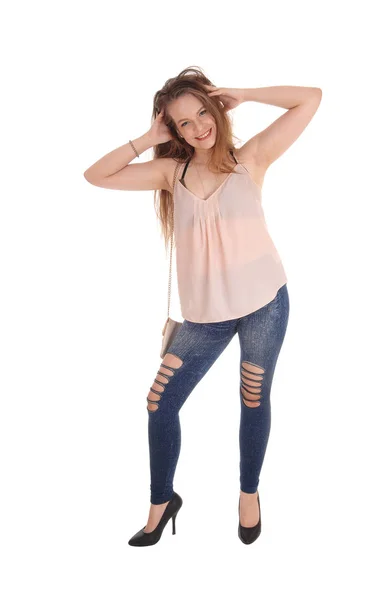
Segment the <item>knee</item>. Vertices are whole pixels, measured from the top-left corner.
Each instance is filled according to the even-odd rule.
[[[242,394],[244,404],[250,408],[256,408],[262,403],[260,402],[261,396],[261,391],[264,369],[258,365],[247,361],[242,362],[241,375],[241,385],[240,389]]]
[[[175,371],[181,367],[184,361],[172,353],[167,353],[164,358],[157,373],[154,381],[149,391],[147,398],[148,404],[147,408],[149,412],[155,412],[159,408],[158,404],[165,389],[171,378],[175,375]]]

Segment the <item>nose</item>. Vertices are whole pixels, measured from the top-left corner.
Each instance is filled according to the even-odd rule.
[[[193,135],[196,137],[204,134],[209,128],[205,129],[207,128],[200,127],[196,127],[195,129],[196,133]]]

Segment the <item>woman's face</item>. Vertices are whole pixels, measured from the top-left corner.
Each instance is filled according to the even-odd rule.
[[[192,94],[186,94],[170,103],[168,110],[175,123],[177,131],[191,146],[200,149],[209,149],[215,144],[216,134],[216,124],[214,119],[207,109],[203,106],[201,101]],[[208,133],[207,137],[199,140],[198,137]]]

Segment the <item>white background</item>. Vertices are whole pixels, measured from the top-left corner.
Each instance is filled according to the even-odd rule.
[[[78,599],[191,598],[216,596],[313,599],[360,597],[386,598],[386,586],[381,572],[386,539],[385,442],[386,251],[385,238],[386,172],[385,168],[386,114],[382,54],[387,53],[380,2],[240,2],[235,3],[49,2],[17,3],[2,12],[2,72],[1,310],[1,590],[3,598]],[[236,337],[187,400],[181,412],[182,446],[173,486],[185,502],[176,520],[176,537],[169,522],[158,545],[141,549],[128,546],[127,540],[147,522],[150,500],[146,397],[160,363],[161,330],[166,317],[168,264],[154,208],[152,191],[130,192],[102,189],[88,184],[82,173],[101,156],[146,132],[150,128],[153,96],[166,80],[192,64],[200,67],[216,86],[249,88],[285,85],[317,86],[324,90],[320,108],[302,135],[268,170],[263,187],[263,206],[270,232],[287,272],[290,307],[289,324],[272,385],[272,428],[259,484],[263,530],[257,542],[247,547],[237,537],[239,485],[239,345]],[[240,145],[281,115],[285,109],[248,101],[231,112]],[[171,316],[180,318],[175,272]],[[151,149],[138,160],[151,160]]]

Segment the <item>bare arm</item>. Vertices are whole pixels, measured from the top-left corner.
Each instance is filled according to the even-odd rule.
[[[161,158],[141,163],[130,164],[137,156],[129,142],[106,154],[84,172],[84,176],[89,183],[96,186],[110,189],[127,190],[145,190],[168,189],[168,184],[166,174],[166,165],[169,160]],[[140,137],[133,140],[132,141],[139,155],[146,150],[155,145],[155,141],[149,131]]]
[[[275,87],[257,88],[243,90],[245,101],[256,101],[289,109],[263,130],[258,133],[244,144],[243,150],[253,156],[256,163],[267,167],[280,157],[298,138],[310,122],[317,110],[321,101],[322,95],[322,88],[295,86],[273,86]]]

